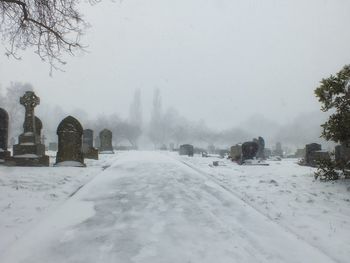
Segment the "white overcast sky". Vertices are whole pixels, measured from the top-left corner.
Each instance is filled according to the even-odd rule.
[[[80,107],[90,114],[117,113],[123,117],[127,116],[131,99],[136,88],[141,89],[145,114],[149,113],[154,87],[161,90],[164,107],[173,106],[182,114],[193,120],[203,119],[210,125],[225,128],[233,126],[254,114],[262,114],[278,123],[284,123],[303,112],[317,111],[320,106],[313,93],[320,79],[338,71],[344,65],[350,63],[350,0],[125,0],[121,2],[104,1],[94,6],[82,5],[82,11],[92,26],[86,33],[84,43],[88,45],[89,54],[68,58],[68,65],[64,67],[65,73],[55,72],[50,78],[48,65],[41,62],[31,51],[23,53],[23,61],[10,60],[3,56],[4,50],[1,45],[0,68],[0,83],[4,88],[12,81],[31,82],[41,99],[47,103],[58,104],[68,111]]]

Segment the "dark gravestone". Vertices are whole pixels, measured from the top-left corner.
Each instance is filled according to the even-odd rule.
[[[58,143],[54,142],[50,142],[49,145],[49,150],[52,151],[57,151],[58,149]]]
[[[55,166],[64,166],[85,167],[84,160],[82,149],[82,141],[83,129],[79,121],[71,116],[69,116],[62,120],[57,129],[58,141],[58,151],[56,157],[56,162]]]
[[[345,144],[340,144],[342,145],[337,145],[335,148],[335,160],[337,164],[338,167],[342,169],[343,168],[350,162],[350,147],[349,147]]]
[[[42,122],[36,115],[35,117],[35,125],[36,133],[39,138],[41,138],[41,134],[42,130],[43,127]]]
[[[256,155],[257,158],[261,159],[265,159],[265,142],[263,138],[262,137],[258,137],[257,141],[258,145],[258,151]]]
[[[232,146],[230,150],[230,157],[232,161],[236,161],[236,162],[240,161],[242,152],[242,146],[240,145],[234,145],[236,146]]]
[[[257,142],[252,141],[250,142],[246,142],[242,144],[242,153],[241,160],[242,164],[245,160],[251,159],[253,159],[255,158],[258,151],[259,146]]]
[[[37,132],[38,132],[36,127],[37,121],[35,117],[34,110],[36,106],[40,104],[40,100],[33,91],[28,91],[20,98],[20,102],[25,108],[25,118],[23,126],[24,131],[19,137],[19,143],[13,146],[13,158],[9,161],[9,165],[26,166],[49,166],[49,156],[45,156],[45,146],[41,143],[41,139]],[[41,120],[38,129],[42,128]]]
[[[83,141],[82,150],[84,157],[85,158],[89,159],[93,159],[98,160],[98,150],[93,147],[93,141],[94,139],[93,134],[93,130],[89,129],[85,129],[83,132]]]
[[[185,145],[181,145],[179,149],[179,153],[180,155],[184,155],[193,156],[194,154],[194,147],[192,145],[188,144],[183,144]]]
[[[305,165],[315,167],[318,165],[318,161],[322,160],[323,159],[328,159],[330,158],[329,153],[321,150],[321,145],[316,143],[310,143],[312,144],[307,144],[305,148],[305,156],[304,161]]]
[[[0,163],[4,163],[5,159],[9,158],[10,157],[10,153],[8,150],[8,127],[9,119],[8,114],[4,109],[0,108]]]
[[[110,130],[106,129],[105,129],[101,131],[99,135],[100,143],[99,152],[103,154],[112,154],[114,153],[112,143],[112,133]]]

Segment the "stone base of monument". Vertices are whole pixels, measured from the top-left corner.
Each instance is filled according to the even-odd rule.
[[[112,150],[99,150],[99,154],[114,154],[114,151]]]
[[[53,165],[56,167],[86,167],[86,164],[76,161],[61,161],[63,162],[59,162]]]
[[[97,149],[93,148],[89,148],[86,152],[83,152],[83,154],[84,158],[89,159],[99,160],[98,159],[98,155],[99,153]]]
[[[26,143],[24,142],[21,143],[13,146],[13,157],[7,159],[6,162],[7,165],[20,166],[49,166],[49,156],[45,156],[45,145],[41,144],[37,144],[29,142]]]
[[[49,156],[43,155],[44,156],[40,156],[33,154],[25,154],[23,155],[17,155],[6,159],[5,161],[5,165],[10,166],[18,166],[37,167],[45,167],[49,166],[50,162],[49,161]]]
[[[1,149],[0,150],[0,165],[3,164],[5,164],[5,161],[11,157],[11,153],[9,151],[5,151]]]

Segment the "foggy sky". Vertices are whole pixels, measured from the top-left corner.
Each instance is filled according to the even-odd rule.
[[[159,88],[162,95],[164,108],[175,107],[183,115],[193,120],[204,119],[208,125],[227,128],[243,122],[252,115],[260,114],[278,123],[286,123],[303,112],[313,112],[319,110],[320,106],[313,93],[320,80],[340,70],[343,65],[350,63],[350,12],[350,1],[345,0],[170,0],[126,0],[115,3],[108,1],[92,6],[82,4],[82,10],[85,18],[92,26],[86,33],[83,43],[88,45],[88,53],[74,57],[67,57],[68,65],[64,67],[65,72],[54,72],[53,77],[49,77],[49,67],[29,50],[22,54],[23,60],[7,59],[4,55],[4,46],[0,45],[0,84],[4,88],[12,81],[31,82],[41,99],[47,103],[58,104],[67,110],[82,109],[94,116],[100,113],[116,113],[123,117],[127,116],[135,88],[141,89],[145,119],[149,115],[153,90]]]

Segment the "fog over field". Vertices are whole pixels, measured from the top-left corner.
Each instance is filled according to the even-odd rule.
[[[230,145],[259,136],[265,137],[268,146],[278,141],[295,148],[311,141],[319,141],[320,130],[319,126],[327,117],[320,109],[320,105],[313,93],[320,80],[336,72],[349,61],[350,23],[350,2],[342,0],[279,1],[275,0],[260,1],[256,0],[148,0],[126,0],[113,2],[106,1],[92,6],[84,2],[82,11],[91,26],[83,37],[87,52],[73,57],[66,57],[67,65],[61,67],[65,72],[54,71],[50,77],[48,64],[44,63],[30,50],[21,53],[22,61],[1,55],[0,60],[0,82],[3,97],[6,101],[6,88],[29,82],[43,102],[37,108],[38,115],[43,119],[44,127],[50,139],[55,136],[55,129],[62,118],[69,114],[78,117],[85,127],[94,125],[98,119],[111,123],[111,119],[130,120],[130,109],[135,93],[139,89],[143,131],[146,131],[152,116],[154,94],[159,90],[161,105],[161,115],[173,124],[179,123],[198,131],[206,127],[210,132],[203,136],[202,144]],[[220,140],[212,139],[210,134],[223,134]],[[0,45],[1,54],[5,53],[5,45]],[[163,143],[169,143],[172,139],[168,138]],[[185,136],[183,141],[192,141]],[[12,131],[15,135],[21,132]]]

